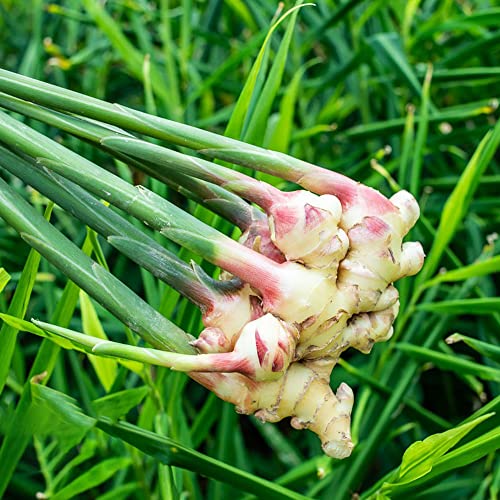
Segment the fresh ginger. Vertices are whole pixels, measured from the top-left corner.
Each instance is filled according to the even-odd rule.
[[[299,203],[287,209],[287,205],[274,204],[267,226],[260,219],[250,236],[248,232],[242,239],[245,244],[289,268],[290,283],[281,281],[279,293],[263,295],[258,288],[249,286],[248,299],[252,298],[254,315],[272,313],[297,328],[298,335],[292,361],[282,376],[275,379],[260,375],[259,379],[241,370],[237,373],[190,373],[191,377],[210,389],[223,399],[234,404],[240,413],[253,413],[263,421],[274,422],[290,416],[292,427],[310,429],[320,437],[325,454],[342,459],[353,450],[349,427],[353,398],[352,390],[343,383],[335,396],[329,386],[330,375],[342,352],[351,347],[368,354],[375,343],[387,340],[393,333],[392,325],[399,309],[398,291],[391,284],[399,278],[416,273],[422,267],[424,255],[419,243],[402,243],[403,238],[415,223],[419,214],[418,205],[409,193],[402,191],[388,200],[376,191],[355,184],[354,192],[336,191],[341,200],[322,191],[314,200],[333,200],[321,208],[307,202],[309,193],[298,191],[295,196]],[[212,339],[211,332],[205,330],[196,345],[206,350]],[[301,301],[296,300],[297,281],[301,283],[304,292]],[[213,343],[220,343],[220,337],[213,335]],[[285,255],[288,262],[281,263],[281,255]],[[341,211],[335,211],[336,204],[343,207]],[[311,240],[305,239],[304,234],[312,235]],[[260,309],[256,304],[261,296]],[[369,194],[368,202],[364,197]]]
[[[276,422],[288,417],[292,417],[291,424],[295,429],[310,429],[320,438],[324,452],[332,457],[344,458],[350,455],[353,446],[350,434],[350,418],[353,402],[353,391],[345,384],[341,384],[335,396],[327,379],[308,365],[299,362],[291,364],[282,376],[276,380],[256,382],[238,373],[189,373],[192,378],[209,389],[222,399],[235,405],[237,413],[252,414],[264,422]]]
[[[419,208],[413,196],[403,190],[388,199],[377,191],[338,174],[289,157],[197,131],[205,139],[192,143],[182,136],[181,144],[199,149],[205,154],[240,163],[299,184],[308,191],[284,192],[238,173],[231,175],[210,163],[171,151],[167,153],[153,145],[113,132],[99,141],[110,152],[163,160],[163,164],[182,165],[184,177],[202,171],[207,175],[202,180],[216,183],[262,208],[263,212],[254,217],[246,207],[236,217],[246,225],[241,243],[235,242],[142,187],[133,187],[105,170],[54,143],[48,148],[43,148],[45,138],[6,115],[2,120],[6,141],[12,147],[37,160],[36,165],[56,172],[150,225],[171,240],[197,253],[236,277],[227,291],[201,297],[204,287],[185,290],[187,296],[198,297],[206,329],[194,343],[201,354],[189,355],[148,351],[145,360],[189,372],[191,376],[245,413],[254,413],[264,421],[276,421],[289,416],[294,427],[310,429],[318,435],[327,454],[340,458],[348,456],[352,448],[349,426],[353,398],[352,391],[343,383],[334,395],[329,385],[330,374],[343,351],[351,347],[367,353],[375,343],[389,338],[399,306],[397,291],[392,285],[397,279],[417,273],[423,263],[424,253],[419,243],[403,243],[403,239],[419,217]],[[95,352],[105,353],[110,343],[100,340]],[[152,117],[159,133],[166,122]],[[175,129],[188,133],[187,127],[175,123]],[[128,346],[120,352],[135,352],[135,346]],[[127,243],[112,235],[117,246]],[[239,206],[226,199],[226,208]],[[199,188],[191,182],[188,190]]]

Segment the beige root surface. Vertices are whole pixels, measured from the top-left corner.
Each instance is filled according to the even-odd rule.
[[[335,458],[345,458],[351,453],[350,418],[353,402],[353,391],[343,382],[335,395],[329,385],[331,372],[343,352],[350,347],[368,354],[375,343],[387,340],[393,333],[392,325],[399,311],[398,292],[392,285],[397,279],[417,273],[423,265],[424,253],[418,242],[403,243],[403,239],[419,217],[418,205],[409,193],[402,191],[388,200],[380,195],[382,209],[372,209],[362,200],[341,212],[334,196],[325,195],[314,205],[314,198],[299,193],[296,198],[305,202],[304,216],[310,217],[292,226],[289,233],[277,234],[275,220],[270,216],[269,228],[264,228],[260,237],[257,229],[241,238],[243,243],[279,262],[285,254],[288,260],[280,264],[287,272],[278,296],[262,301],[259,291],[246,285],[239,295],[204,317],[206,328],[195,343],[200,352],[230,352],[234,347],[245,324],[264,314],[272,314],[298,332],[291,356],[291,363],[277,376],[269,364],[255,367],[255,373],[190,373],[191,377],[225,400],[234,404],[239,413],[254,414],[263,421],[274,422],[290,416],[293,428],[311,430],[319,436],[325,453]],[[253,353],[253,363],[259,365],[254,353],[263,347],[248,344],[248,351]],[[290,220],[296,220],[301,212],[300,206],[295,206]],[[318,244],[300,239],[307,231]],[[274,350],[278,344],[271,342],[264,350]],[[326,219],[331,227],[324,227]],[[286,213],[285,207],[277,207]]]

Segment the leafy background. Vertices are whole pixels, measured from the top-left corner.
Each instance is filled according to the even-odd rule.
[[[0,333],[0,381],[5,382],[0,401],[0,489],[7,497],[32,498],[38,491],[51,498],[244,498],[248,491],[262,498],[347,498],[352,495],[424,498],[497,498],[500,485],[500,463],[495,453],[500,441],[498,413],[500,302],[495,274],[500,268],[498,249],[500,163],[495,155],[500,139],[497,102],[500,77],[500,10],[491,1],[319,1],[293,12],[267,37],[271,24],[293,4],[258,0],[157,1],[133,0],[68,0],[59,2],[0,0],[0,59],[4,68],[91,95],[288,153],[355,178],[388,194],[400,188],[409,189],[421,203],[423,215],[411,237],[422,241],[428,257],[420,276],[399,283],[402,307],[391,342],[376,346],[369,356],[350,351],[333,373],[332,387],[345,380],[356,390],[352,435],[357,445],[352,457],[341,462],[323,457],[315,435],[292,430],[286,422],[262,426],[254,418],[241,416],[181,374],[159,369],[131,371],[128,367],[104,363],[75,352],[64,352],[4,323]],[[0,227],[1,284],[0,311],[37,318],[83,330],[102,328],[110,338],[126,338],[124,327],[62,275],[23,243],[4,223]],[[184,330],[196,333],[200,328],[199,313],[175,293],[102,242],[102,254],[113,273]],[[149,178],[121,169],[120,174],[134,183],[142,182],[225,232],[232,232],[227,224]],[[30,125],[104,166],[115,169],[112,159],[57,130],[30,120]],[[60,230],[91,253],[96,247],[85,228],[56,206],[51,220]],[[43,214],[47,200],[8,176],[10,183]],[[456,332],[466,341],[449,346],[443,341]],[[404,451],[412,444],[432,435],[431,439]]]

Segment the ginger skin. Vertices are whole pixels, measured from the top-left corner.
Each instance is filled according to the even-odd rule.
[[[414,198],[403,190],[389,200],[373,189],[351,182],[335,192],[340,202],[322,188],[314,191],[320,195],[313,206],[304,191],[289,199],[298,201],[286,218],[286,205],[273,204],[267,227],[261,219],[242,239],[243,243],[271,258],[285,270],[278,293],[271,294],[263,282],[261,290],[250,286],[238,307],[246,312],[243,318],[272,317],[295,329],[296,337],[289,343],[287,360],[279,374],[256,361],[255,346],[235,349],[241,343],[236,321],[225,320],[237,309],[228,307],[218,323],[219,329],[207,328],[194,344],[203,352],[225,352],[231,356],[237,349],[243,358],[253,359],[252,367],[224,369],[221,363],[204,372],[201,365],[189,376],[235,406],[238,413],[253,414],[264,422],[275,422],[291,416],[291,425],[298,429],[309,429],[319,436],[325,454],[337,458],[344,458],[350,455],[353,446],[350,435],[350,418],[353,402],[353,391],[343,382],[335,395],[329,385],[331,372],[343,352],[350,347],[368,354],[375,343],[387,340],[393,333],[392,325],[399,309],[398,291],[391,285],[397,279],[417,273],[423,265],[424,253],[418,242],[402,243],[403,239],[419,217],[419,208]],[[299,237],[303,232],[314,236],[311,243]],[[232,324],[229,334],[220,331]],[[253,343],[256,338],[245,334]],[[299,243],[294,249],[293,240]]]

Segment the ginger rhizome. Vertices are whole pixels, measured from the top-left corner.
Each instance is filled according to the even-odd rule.
[[[194,140],[190,127],[180,126],[186,135],[178,142],[208,155],[242,164],[304,187],[288,192],[226,167],[141,140],[124,131],[60,112],[55,113],[10,97],[3,105],[82,137],[135,168],[139,168],[228,220],[242,231],[238,242],[224,235],[143,187],[132,185],[0,112],[3,143],[15,152],[4,151],[5,162],[0,165],[33,186],[101,234],[111,245],[176,289],[201,308],[204,328],[191,343],[198,354],[184,354],[127,346],[85,336],[77,338],[95,354],[127,357],[181,370],[225,400],[234,404],[240,413],[254,414],[263,421],[274,422],[290,416],[292,427],[309,429],[318,435],[326,454],[342,459],[351,453],[350,418],[353,401],[352,389],[342,383],[335,394],[330,387],[330,375],[343,352],[350,347],[368,354],[374,343],[389,339],[400,304],[394,282],[421,270],[424,256],[420,243],[402,241],[419,217],[419,207],[412,195],[403,190],[388,199],[379,192],[336,173],[292,158],[202,131],[202,142]],[[172,241],[196,253],[223,270],[220,281],[213,280],[197,266],[184,263],[95,198],[100,198],[132,215]],[[168,121],[113,107],[118,127],[140,116],[142,133],[149,125],[151,134],[160,139],[167,128],[168,141],[176,142]],[[89,100],[88,117],[99,120],[99,109]],[[55,334],[70,337],[70,333],[60,331]],[[19,150],[24,157],[13,158]],[[65,111],[63,97],[60,110]]]

